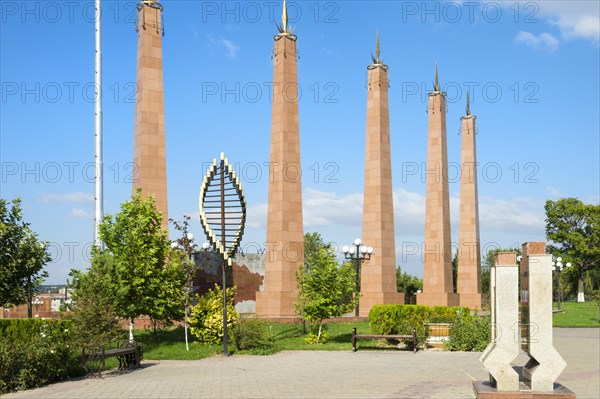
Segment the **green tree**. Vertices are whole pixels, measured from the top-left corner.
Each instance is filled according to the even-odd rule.
[[[564,265],[569,261],[577,274],[579,298],[583,301],[584,291],[584,277],[587,271],[600,270],[600,205],[590,204],[585,204],[577,198],[563,198],[556,201],[548,200],[545,205],[546,217],[546,232],[547,240],[553,242],[548,247],[549,252],[556,256],[562,256]]]
[[[72,319],[73,336],[78,345],[105,345],[117,338],[122,334],[119,323],[115,299],[115,293],[116,287],[113,281],[115,274],[114,257],[106,252],[100,252],[98,248],[94,248],[90,268],[86,273],[73,269],[70,274],[73,279],[73,289],[72,303],[68,306],[72,313],[68,317]]]
[[[453,292],[456,293],[457,291],[457,285],[458,265],[458,250],[457,253],[456,251],[452,260],[452,268],[453,288]]]
[[[310,259],[312,264],[307,267],[299,267],[296,274],[299,289],[298,300],[295,304],[297,313],[307,321],[318,324],[317,343],[321,340],[323,329],[323,320],[334,317],[339,317],[353,310],[358,302],[359,296],[354,294],[355,272],[350,262],[340,266],[336,260],[334,249],[332,245],[326,244],[318,248],[311,249],[312,253]],[[317,233],[305,235],[309,237],[308,242],[315,238],[319,238],[315,242],[323,242]]]
[[[35,289],[48,274],[43,269],[45,264],[51,261],[51,257],[47,249],[46,243],[38,241],[36,234],[31,230],[30,224],[23,220],[21,204],[21,200],[17,197],[10,203],[0,197],[0,305],[5,306],[27,303]]]
[[[329,252],[333,252],[334,250],[332,243],[326,243],[318,232],[313,232],[311,233],[306,233],[304,236],[304,266],[309,269],[317,262],[320,257],[320,251],[323,249]]]
[[[416,302],[411,300],[414,298],[418,290],[423,290],[423,280],[415,276],[409,274],[401,271],[401,266],[397,266],[396,272],[397,290],[399,292],[404,292],[405,296],[405,303],[409,304]]]
[[[108,214],[99,226],[100,238],[106,245],[106,251],[114,257],[114,272],[113,279],[116,309],[119,316],[130,320],[130,338],[132,338],[134,319],[142,315],[148,316],[155,322],[160,321],[181,320],[183,316],[181,301],[184,296],[185,273],[181,263],[185,261],[185,255],[172,248],[166,232],[161,226],[162,216],[156,209],[153,196],[143,197],[139,188],[132,196],[131,200],[122,203],[120,211],[114,218]]]
[[[176,248],[183,252],[186,261],[181,262],[182,267],[182,271],[185,277],[184,292],[184,297],[182,302],[184,305],[184,329],[186,348],[189,352],[188,335],[188,317],[191,291],[196,269],[195,268],[194,253],[196,246],[193,240],[193,235],[189,230],[189,224],[191,217],[188,215],[184,215],[182,222],[171,219],[169,220],[177,231],[181,233],[181,236],[172,244],[172,248]]]

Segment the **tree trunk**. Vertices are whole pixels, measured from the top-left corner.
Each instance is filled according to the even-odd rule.
[[[134,341],[134,337],[133,333],[134,329],[134,318],[131,318],[129,328],[129,341]]]
[[[585,302],[584,289],[584,285],[583,278],[581,275],[578,282],[578,291],[577,302]]]
[[[322,321],[319,325],[319,327],[317,339],[317,344],[319,344],[322,331]]]

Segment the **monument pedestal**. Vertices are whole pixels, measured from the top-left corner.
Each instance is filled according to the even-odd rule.
[[[575,399],[576,397],[575,393],[564,386],[557,383],[554,384],[554,390],[549,392],[539,392],[531,391],[522,381],[520,384],[519,391],[498,391],[493,387],[491,382],[487,381],[473,381],[473,389],[476,399]]]
[[[481,293],[469,294],[464,293],[460,293],[460,306],[467,307],[473,310],[482,310],[482,305],[484,302],[484,297]]]
[[[417,294],[417,305],[440,306],[459,306],[461,296],[457,293],[446,293],[442,292],[436,293],[425,292]]]
[[[275,291],[265,291],[263,292],[256,292],[256,314],[263,318],[297,318],[298,316],[295,309],[294,302],[297,301],[297,292]]]

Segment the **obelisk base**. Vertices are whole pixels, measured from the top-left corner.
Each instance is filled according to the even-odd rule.
[[[572,391],[560,384],[556,383],[554,385],[554,390],[550,392],[537,392],[529,390],[527,386],[522,381],[520,384],[520,391],[498,391],[493,387],[491,382],[487,381],[473,381],[473,390],[476,398],[479,399],[576,399],[576,394]]]
[[[460,293],[460,306],[467,307],[473,310],[482,310],[484,301],[484,296],[481,294],[470,294]]]
[[[386,304],[404,304],[404,293],[396,292],[366,292],[361,294],[359,309],[360,316],[368,317],[369,313],[373,306],[377,305]]]
[[[457,293],[446,293],[442,292],[438,293],[428,293],[425,292],[417,294],[417,304],[421,305],[434,306],[460,306],[460,295]]]
[[[256,292],[256,316],[262,318],[294,318],[298,317],[294,304],[297,300],[297,293],[284,292],[280,291],[265,291],[263,292]]]

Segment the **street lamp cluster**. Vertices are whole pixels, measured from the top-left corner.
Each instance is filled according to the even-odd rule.
[[[558,296],[557,300],[558,304],[558,311],[562,310],[562,291],[561,276],[561,272],[564,268],[568,268],[571,267],[571,263],[567,261],[566,265],[563,265],[561,257],[557,257],[556,262],[552,262],[552,269],[553,271],[557,271],[558,275]]]
[[[360,282],[361,266],[363,262],[370,260],[371,256],[374,252],[374,248],[362,245],[361,241],[358,237],[354,242],[352,246],[344,246],[342,249],[345,256],[345,259],[354,261],[355,263],[356,282],[355,291],[356,295],[358,295],[360,291]],[[357,303],[355,311],[355,316],[358,317],[359,315],[359,304]]]

